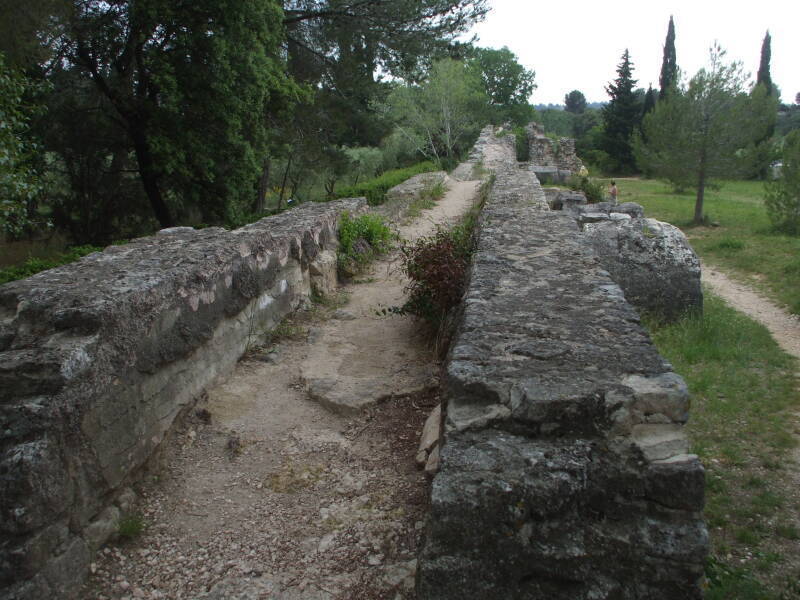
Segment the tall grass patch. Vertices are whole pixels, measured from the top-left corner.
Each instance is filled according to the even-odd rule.
[[[339,246],[337,257],[339,272],[345,277],[351,277],[361,272],[367,264],[377,256],[383,254],[389,250],[392,241],[395,237],[384,220],[380,215],[368,213],[353,218],[349,213],[345,212],[339,218],[338,230]]]
[[[691,416],[687,429],[695,454],[699,455],[706,468],[706,516],[712,540],[712,557],[708,565],[709,589],[705,598],[777,599],[798,597],[791,594],[791,583],[800,573],[800,557],[795,542],[787,538],[798,526],[800,506],[786,467],[797,442],[793,412],[800,408],[797,394],[796,361],[781,350],[764,327],[730,308],[722,300],[707,291],[703,315],[691,315],[673,324],[648,323],[654,341],[661,352],[686,380],[691,392]]]

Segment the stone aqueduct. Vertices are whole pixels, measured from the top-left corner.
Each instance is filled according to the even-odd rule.
[[[697,457],[689,454],[682,428],[688,416],[687,387],[655,349],[631,305],[610,273],[614,267],[601,262],[573,212],[551,210],[533,169],[517,165],[512,139],[485,128],[470,158],[494,174],[494,183],[479,220],[479,239],[457,333],[445,364],[444,389],[447,400],[440,471],[433,481],[431,510],[418,568],[417,592],[420,599],[659,599],[700,598],[708,535],[702,518],[704,474]],[[316,288],[334,285],[337,215],[366,210],[363,198],[302,206],[237,230],[178,228],[91,255],[78,262],[0,287],[0,533],[0,597],[10,600],[75,597],[93,554],[108,538],[134,499],[131,487],[180,414],[214,378],[230,370],[245,349],[253,325],[272,327]]]

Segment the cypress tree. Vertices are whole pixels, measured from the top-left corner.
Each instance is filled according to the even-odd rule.
[[[773,93],[774,89],[771,78],[770,71],[771,49],[771,37],[768,30],[762,43],[759,69],[757,75],[757,84],[764,84],[769,94]]]
[[[635,163],[632,147],[631,136],[640,123],[642,106],[634,90],[637,81],[632,78],[633,65],[630,59],[628,48],[622,54],[622,61],[617,68],[617,78],[605,88],[611,99],[603,109],[604,133],[602,143],[603,150],[607,153],[613,162],[614,170],[621,173],[635,171]]]
[[[659,98],[664,98],[668,93],[670,88],[677,84],[677,68],[675,44],[675,31],[673,17],[670,16],[667,35],[664,47],[662,66],[659,80],[660,88]]]
[[[650,84],[645,95],[643,110],[643,117],[653,110],[655,106],[657,98],[657,93]]]

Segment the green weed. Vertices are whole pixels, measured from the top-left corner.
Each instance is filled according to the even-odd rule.
[[[142,517],[137,514],[131,514],[120,519],[117,525],[117,532],[120,538],[128,540],[138,537],[145,530],[145,523]]]
[[[339,241],[339,248],[337,257],[340,273],[346,277],[351,277],[361,272],[364,268],[375,256],[383,254],[389,250],[394,236],[382,217],[378,215],[367,213],[354,218],[345,212],[340,216],[338,233]]]
[[[407,212],[407,217],[412,218],[416,218],[420,216],[423,210],[430,210],[435,206],[435,202],[441,199],[446,194],[447,188],[443,180],[427,185],[420,193],[419,197],[413,200],[409,205]]]

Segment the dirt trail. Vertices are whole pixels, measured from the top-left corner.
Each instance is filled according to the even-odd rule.
[[[734,281],[722,272],[703,263],[702,268],[702,280],[716,294],[728,302],[732,307],[757,321],[766,327],[780,347],[789,354],[800,360],[800,317],[793,315],[744,284]],[[793,461],[787,464],[789,476],[800,486],[800,445],[792,450]],[[800,390],[800,370],[796,375],[798,379],[798,390]],[[795,418],[800,422],[800,412],[795,412]]]
[[[274,352],[256,354],[241,362],[227,381],[210,390],[206,399],[165,447],[162,470],[141,486],[140,511],[146,530],[134,540],[110,545],[99,553],[82,599],[286,599],[321,600],[413,597],[416,549],[427,504],[427,483],[413,461],[424,419],[437,403],[435,362],[416,322],[407,317],[377,315],[379,308],[402,304],[404,281],[396,254],[375,264],[365,283],[347,286],[341,291],[350,297],[345,306],[317,306],[296,316],[290,331],[297,337],[280,343]],[[432,233],[436,224],[452,220],[466,212],[477,196],[478,181],[450,181],[447,195],[413,223],[398,228],[405,240]],[[310,395],[339,411],[329,411]]]
[[[787,312],[779,306],[743,284],[732,280],[727,275],[703,263],[702,268],[702,279],[715,293],[723,298],[735,309],[746,314],[762,324],[770,331],[773,337],[783,350],[800,360],[800,318]]]

